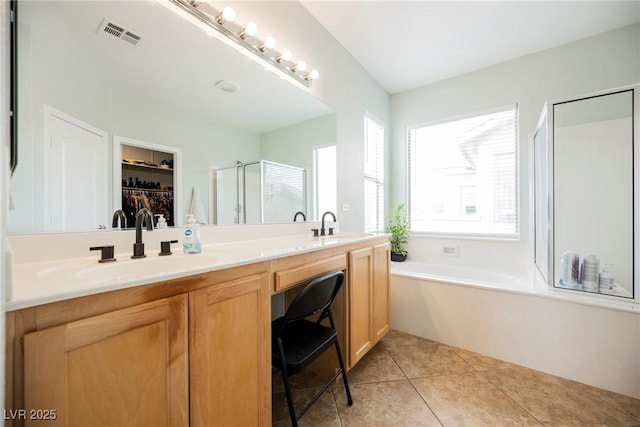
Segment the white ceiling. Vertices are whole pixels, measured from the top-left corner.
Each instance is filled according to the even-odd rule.
[[[388,92],[393,94],[516,58],[631,24],[640,21],[640,1],[492,1],[331,1],[301,0],[304,6],[353,56]]]

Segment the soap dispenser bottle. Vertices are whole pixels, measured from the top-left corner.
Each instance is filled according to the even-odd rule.
[[[200,237],[199,226],[196,221],[193,214],[187,214],[187,224],[184,231],[184,235],[183,252],[186,254],[196,254],[201,252],[201,244]]]
[[[164,217],[164,214],[155,214],[157,215],[154,215],[158,217],[156,227],[158,229],[166,229],[168,228],[166,220]]]

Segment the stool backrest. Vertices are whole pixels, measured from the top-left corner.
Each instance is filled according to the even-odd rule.
[[[301,319],[320,312],[324,312],[332,303],[343,283],[344,279],[344,272],[338,271],[324,275],[313,280],[294,298],[286,312],[285,317],[285,323]]]

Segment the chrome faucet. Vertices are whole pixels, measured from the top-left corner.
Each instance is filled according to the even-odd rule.
[[[119,209],[114,212],[112,220],[112,228],[117,228],[118,226],[118,221],[120,224],[120,228],[125,229],[127,228],[127,222],[125,213],[120,209]]]
[[[325,216],[327,215],[331,215],[335,224],[336,220],[337,221],[335,214],[329,211],[326,211],[322,216],[322,221],[321,225],[320,236],[325,236]],[[327,235],[333,235],[333,228],[329,228],[329,234]]]
[[[294,214],[293,221],[296,222],[298,215],[301,215],[304,222],[305,220],[306,222],[306,217],[304,213],[301,211],[299,211]]]
[[[145,208],[141,208],[136,215],[135,227],[136,229],[136,241],[133,245],[133,255],[130,257],[134,259],[146,257],[144,253],[144,243],[142,243],[142,226],[145,222],[147,231],[153,231],[153,218],[150,212]]]

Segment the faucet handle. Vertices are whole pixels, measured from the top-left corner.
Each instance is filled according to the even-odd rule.
[[[335,228],[331,227],[329,228],[328,229],[328,235],[330,236],[334,235],[334,229]]]
[[[319,236],[318,232],[319,234],[319,229],[315,228],[310,230],[313,232],[313,237],[317,237]]]
[[[158,254],[161,256],[165,256],[170,255],[172,254],[171,249],[171,244],[176,242],[177,244],[178,240],[172,240],[170,241],[161,241],[161,252]]]
[[[98,263],[112,262],[117,260],[114,257],[114,246],[112,245],[106,245],[108,246],[103,246],[89,247],[90,251],[99,250],[101,251],[101,258]]]

